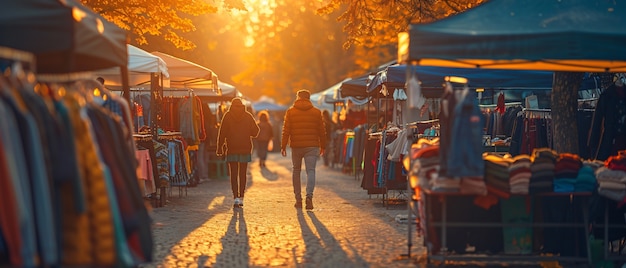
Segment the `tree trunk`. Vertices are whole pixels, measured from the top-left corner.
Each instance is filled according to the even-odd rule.
[[[552,133],[554,149],[557,153],[566,153],[579,154],[579,140],[577,119],[578,101],[578,92],[584,73],[574,72],[554,72],[553,86],[551,98]]]

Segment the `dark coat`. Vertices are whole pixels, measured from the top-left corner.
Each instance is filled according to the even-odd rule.
[[[626,148],[615,148],[614,143],[615,139],[625,139],[626,132],[626,99],[618,94],[616,85],[613,85],[604,90],[600,96],[595,110],[589,135],[588,144],[592,158],[604,161],[610,156],[614,154],[618,151]]]
[[[217,146],[217,151],[220,152],[225,145],[227,149],[225,150],[227,155],[238,154],[251,154],[253,146],[252,139],[257,136],[259,132],[259,128],[252,114],[247,111],[244,105],[237,103],[233,103],[229,109],[224,115],[221,122],[218,133]]]
[[[274,136],[273,131],[273,127],[269,121],[260,121],[259,124],[260,131],[257,137],[256,137],[258,141],[267,141],[272,140]]]

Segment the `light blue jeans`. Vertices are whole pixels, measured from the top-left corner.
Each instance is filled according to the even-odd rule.
[[[306,147],[302,148],[291,148],[291,152],[293,168],[292,179],[295,197],[297,201],[302,199],[301,190],[301,181],[302,159],[304,160],[306,171],[307,178],[306,183],[306,197],[312,198],[315,185],[315,181],[316,177],[315,173],[316,165],[320,152],[320,147]]]

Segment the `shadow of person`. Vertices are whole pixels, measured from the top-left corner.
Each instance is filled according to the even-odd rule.
[[[261,174],[266,180],[271,181],[276,181],[279,177],[277,172],[274,172],[269,169],[266,167],[262,167],[261,170]]]
[[[233,215],[229,224],[227,231],[221,239],[222,247],[222,251],[216,258],[215,267],[247,267],[249,264],[249,254],[250,250],[249,239],[247,232],[247,228],[244,217],[244,213],[242,208],[233,208]]]
[[[305,252],[302,261],[303,263],[312,264],[317,267],[366,267],[370,265],[355,252],[352,257],[348,256],[340,244],[322,223],[318,220],[313,212],[309,211],[307,213],[314,227],[316,232],[313,231],[307,222],[302,210],[297,210],[297,216],[305,246]]]

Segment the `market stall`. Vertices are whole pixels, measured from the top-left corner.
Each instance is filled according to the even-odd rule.
[[[408,54],[401,55],[401,59],[416,65],[469,68],[560,71],[554,77],[561,77],[567,72],[612,72],[623,71],[626,61],[626,48],[622,45],[626,40],[626,32],[622,26],[624,18],[613,10],[619,9],[615,3],[600,1],[540,1],[524,2],[505,0],[492,0],[468,11],[433,23],[410,26],[409,40],[406,46]],[[570,185],[561,193],[562,197],[554,197],[551,207],[542,207],[543,211],[553,211],[558,218],[550,218],[534,210],[530,210],[532,217],[516,225],[512,225],[494,213],[485,213],[478,219],[472,219],[466,213],[452,212],[456,205],[450,205],[452,195],[434,193],[423,185],[415,188],[417,203],[423,202],[419,212],[423,230],[430,233],[426,243],[430,260],[479,259],[485,261],[492,259],[536,261],[540,259],[584,262],[591,266],[604,265],[612,260],[623,261],[622,246],[614,244],[624,235],[612,236],[613,230],[624,229],[623,212],[619,212],[620,205],[601,193],[600,168],[594,169],[593,163],[582,162],[582,167],[568,177],[589,179],[589,168],[597,181],[596,188],[579,191]],[[510,227],[533,228],[533,233],[522,240],[531,244],[527,252],[506,256],[492,250],[490,254],[477,254],[457,247],[454,252],[440,247],[442,241],[432,241],[434,232],[444,236],[446,214],[451,212],[457,216],[455,226],[480,230],[486,227],[503,231]],[[522,197],[533,201],[563,189],[561,184],[557,184],[556,166],[561,158],[566,159],[562,152],[550,152],[550,148],[536,155],[534,150],[531,155],[533,164],[542,156],[548,158],[539,161],[545,170],[526,170],[524,177],[530,176],[530,182],[548,182],[550,186],[539,192],[530,191]],[[498,174],[512,183],[514,176],[512,172],[501,174],[509,163],[475,157],[464,159],[468,162],[483,161],[486,167],[495,165],[496,172],[489,173],[485,170],[483,185]],[[577,103],[573,101],[561,111],[551,111],[551,115],[556,119],[576,117],[563,117],[562,113],[575,114]],[[444,174],[419,175],[415,178],[440,182],[449,177]],[[428,212],[428,208],[443,207],[448,209],[435,216]],[[464,193],[459,194],[471,199],[485,196],[477,193]],[[576,122],[552,122],[558,127],[576,125]],[[616,209],[621,218],[618,222],[609,221]],[[496,204],[509,199],[506,195],[491,200]],[[448,156],[439,154],[440,163],[448,163]],[[441,145],[448,145],[455,140],[441,138]],[[597,214],[598,204],[602,204],[599,219]],[[454,235],[454,238],[466,240],[467,237]],[[609,162],[600,162],[601,166],[610,166]],[[513,211],[523,213],[523,206]],[[476,205],[471,207],[470,214],[476,211]],[[570,231],[565,235],[556,229]],[[423,172],[428,169],[420,168],[416,172]],[[463,182],[452,179],[449,183]],[[441,147],[440,153],[448,151]],[[467,204],[468,200],[456,202]],[[558,243],[565,247],[554,247]],[[542,234],[537,234],[536,230],[541,230]]]
[[[96,266],[100,267],[135,266],[152,261],[152,239],[147,208],[140,195],[132,144],[128,100],[111,93],[91,77],[78,73],[119,66],[124,88],[128,90],[126,32],[75,1],[26,0],[5,2],[0,10],[0,55],[3,70],[0,79],[5,86],[0,98],[1,121],[0,146],[5,149],[0,157],[3,213],[1,224],[3,244],[0,250],[0,266],[27,267]]]

